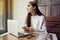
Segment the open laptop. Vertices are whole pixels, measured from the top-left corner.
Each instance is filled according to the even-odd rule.
[[[27,33],[22,29],[24,28],[20,28],[19,25],[19,24],[17,20],[12,20],[8,19],[7,22],[8,29],[7,27],[8,31],[8,33],[10,33],[17,37],[23,36],[29,34]]]

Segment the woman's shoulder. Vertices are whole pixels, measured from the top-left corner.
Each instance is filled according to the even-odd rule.
[[[41,19],[45,18],[44,17],[43,15],[38,16],[40,15],[35,15],[37,16],[32,16],[32,18]]]
[[[42,15],[38,17],[39,21],[43,21],[45,19],[44,15]]]
[[[40,18],[44,18],[44,15],[39,15],[41,16],[37,16]]]

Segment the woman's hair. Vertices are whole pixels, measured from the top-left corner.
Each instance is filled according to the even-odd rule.
[[[28,2],[34,7],[36,7],[35,11],[36,10],[35,12],[36,14],[37,15],[39,16],[43,14],[39,11],[38,7],[37,2],[33,1]],[[28,28],[29,27],[31,26],[31,18],[32,14],[30,13],[28,13],[26,23]]]

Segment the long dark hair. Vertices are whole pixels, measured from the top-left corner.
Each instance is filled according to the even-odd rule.
[[[36,5],[36,10],[35,8],[36,12],[35,10],[36,15],[41,16],[43,14],[39,11],[37,3],[35,1],[31,1],[29,2],[34,8]],[[27,26],[27,27],[31,27],[31,18],[32,14],[30,13],[28,13],[26,22]]]

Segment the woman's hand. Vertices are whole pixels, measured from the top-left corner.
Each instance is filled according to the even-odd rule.
[[[26,27],[23,27],[23,28],[25,32],[29,32],[28,27],[24,26]]]
[[[34,31],[33,27],[29,27],[29,29],[28,27],[29,33],[34,32]]]
[[[23,27],[23,28],[25,31],[26,32],[30,33],[34,32],[34,29],[31,27]]]

